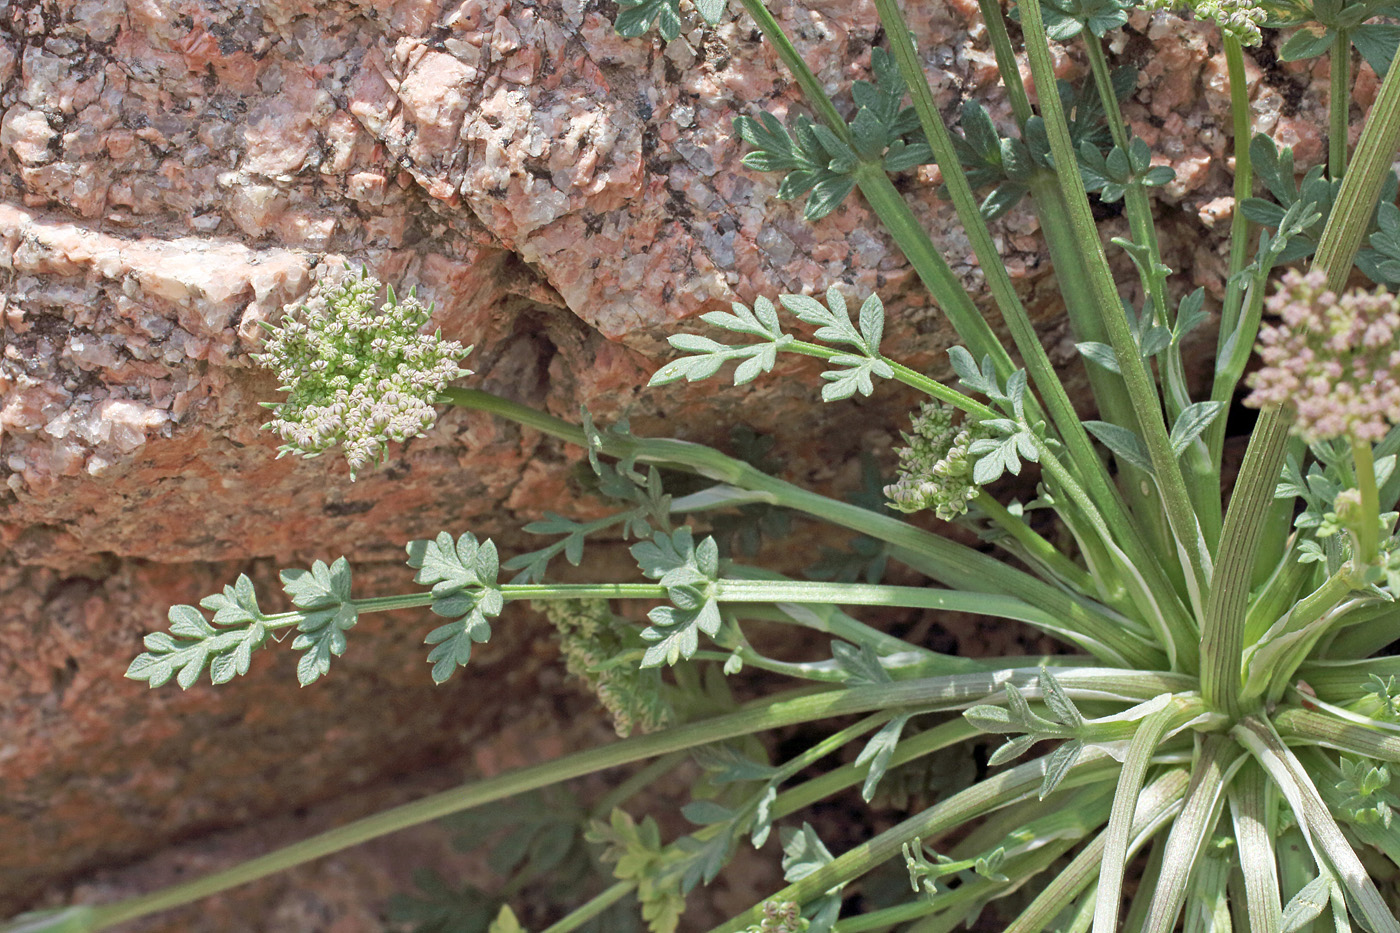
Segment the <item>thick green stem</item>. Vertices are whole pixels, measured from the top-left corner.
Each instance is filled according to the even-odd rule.
[[[1193,766],[1191,783],[1182,808],[1166,841],[1161,873],[1154,888],[1147,917],[1141,929],[1147,933],[1167,933],[1174,929],[1189,888],[1188,882],[1223,807],[1223,794],[1231,773],[1231,765],[1240,755],[1239,749],[1219,735],[1211,735],[1198,740],[1198,756]]]
[[[1201,690],[1209,706],[1235,718],[1241,713],[1242,663],[1247,605],[1260,536],[1265,523],[1261,520],[1270,506],[1282,467],[1291,416],[1282,409],[1263,412],[1256,425],[1224,520],[1219,556],[1201,630]]]
[[[1376,563],[1379,546],[1377,517],[1380,512],[1372,446],[1369,442],[1351,437],[1350,442],[1361,500],[1360,507],[1360,527],[1356,529],[1359,562],[1368,566]]]
[[[1129,327],[1087,200],[1063,109],[1055,92],[1055,75],[1038,0],[1025,0],[1019,5],[1028,56],[1039,93],[1040,107],[1071,222],[1071,232],[1084,255],[1097,309],[1104,323],[1129,393],[1138,412],[1143,429],[1143,438],[1151,458],[1167,518],[1189,571],[1188,582],[1195,603],[1206,593],[1211,574],[1210,560],[1176,455],[1172,449],[1162,417],[1160,398]]]
[[[1336,29],[1330,56],[1328,174],[1333,179],[1344,177],[1349,146],[1350,76],[1351,41],[1347,28]]]
[[[1231,805],[1234,832],[1239,845],[1240,868],[1244,879],[1251,933],[1279,933],[1281,926],[1281,905],[1274,843],[1268,813],[1267,792],[1267,777],[1257,764],[1252,762],[1244,764],[1227,794]]]
[[[1281,737],[1295,743],[1311,743],[1334,749],[1347,754],[1388,762],[1400,762],[1400,733],[1392,729],[1383,731],[1374,726],[1352,723],[1324,713],[1300,709],[1291,709],[1277,714],[1275,725]]]
[[[1102,836],[1102,868],[1099,874],[1099,889],[1106,895],[1097,902],[1095,929],[1109,933],[1116,930],[1121,901],[1121,890],[1127,865],[1135,815],[1148,767],[1157,746],[1181,713],[1180,705],[1169,705],[1148,716],[1140,723],[1130,742],[1116,790],[1108,825]]]

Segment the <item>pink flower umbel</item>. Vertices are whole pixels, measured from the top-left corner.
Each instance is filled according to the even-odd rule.
[[[1348,437],[1355,441],[1373,443],[1384,437],[1390,424],[1400,422],[1400,298],[1379,289],[1370,293],[1358,289],[1339,296],[1326,288],[1324,275],[1318,270],[1302,275],[1290,269],[1265,306],[1282,318],[1282,326],[1260,328],[1259,350],[1264,366],[1248,380],[1253,391],[1244,404],[1260,408],[1294,407],[1297,415],[1293,431],[1310,443],[1326,439]]]

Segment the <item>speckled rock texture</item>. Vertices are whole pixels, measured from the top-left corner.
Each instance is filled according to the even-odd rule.
[[[912,398],[886,386],[871,399],[821,408],[811,361],[784,361],[774,376],[738,391],[710,384],[643,391],[677,323],[735,300],[844,283],[856,298],[877,288],[891,311],[885,346],[909,364],[940,373],[951,332],[859,197],[815,227],[774,196],[778,179],[743,169],[730,121],[761,106],[785,117],[798,97],[749,19],[735,8],[714,30],[692,23],[676,41],[616,38],[609,2],[473,0],[0,0],[0,687],[0,913],[80,894],[106,901],[169,881],[171,856],[118,872],[181,841],[198,871],[290,834],[289,814],[330,800],[342,816],[403,798],[396,785],[421,770],[443,784],[607,735],[556,671],[545,630],[525,613],[505,618],[474,670],[432,689],[419,642],[431,622],[413,614],[367,617],[328,680],[297,689],[289,651],[264,653],[250,676],[220,689],[148,691],[120,677],[145,632],[161,627],[169,604],[194,602],[246,570],[275,598],[276,569],[347,554],[358,566],[358,594],[403,591],[402,542],[446,529],[496,536],[507,553],[525,544],[518,528],[544,511],[578,512],[573,471],[582,453],[487,417],[456,412],[351,486],[343,461],[275,459],[276,439],[258,430],[276,385],[251,362],[259,327],[307,290],[321,265],[352,262],[434,301],[444,335],[475,345],[469,382],[574,419],[582,401],[604,422],[629,415],[635,430],[722,443],[736,420],[773,433],[790,476],[831,491],[853,486],[859,449],[887,458]],[[1179,174],[1160,199],[1167,263],[1218,295],[1230,211],[1225,66],[1207,28],[1166,15],[1137,17],[1112,49],[1117,61],[1142,68],[1130,118]],[[307,921],[270,886],[141,930],[370,930],[405,853],[390,845],[377,875],[361,857],[304,874],[319,911]],[[925,3],[913,25],[941,105],[951,114],[963,95],[981,98],[1005,126],[1010,119],[974,3]],[[782,24],[833,91],[867,74],[878,19],[869,0],[777,4]],[[1324,76],[1280,67],[1266,47],[1250,71],[1259,128],[1294,146],[1301,166],[1320,160]],[[1080,378],[1033,216],[1022,207],[996,225],[997,238],[1055,359]],[[981,301],[977,266],[927,168],[899,182],[956,272]],[[1368,106],[1377,82],[1363,66],[1355,105]],[[271,816],[281,829],[227,834]],[[1083,72],[1066,53],[1063,75]]]

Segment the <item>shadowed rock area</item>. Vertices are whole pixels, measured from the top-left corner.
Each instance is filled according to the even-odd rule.
[[[260,328],[309,289],[320,268],[351,263],[435,303],[443,335],[475,346],[467,382],[576,420],[581,402],[604,424],[627,415],[635,431],[726,444],[732,423],[774,434],[787,477],[839,494],[856,486],[862,449],[888,464],[913,396],[887,385],[869,399],[820,407],[814,361],[782,360],[773,374],[739,390],[710,383],[644,390],[679,322],[738,301],[841,284],[857,299],[877,289],[889,311],[886,352],[941,376],[952,333],[858,195],[815,226],[775,195],[779,178],[744,169],[732,119],[764,108],[785,119],[799,96],[738,5],[712,30],[693,17],[678,40],[617,38],[611,2],[209,0],[24,0],[0,5],[0,787],[0,914],[68,899],[115,900],[221,864],[382,805],[609,736],[589,701],[563,683],[545,623],[512,608],[468,670],[433,688],[421,639],[436,623],[423,612],[366,617],[327,679],[300,690],[286,647],[255,656],[252,673],[226,686],[151,691],[120,676],[173,603],[195,603],[247,571],[267,604],[281,606],[276,570],[345,555],[356,565],[356,596],[410,591],[403,542],[447,530],[495,537],[507,555],[528,544],[519,527],[544,513],[603,514],[573,476],[583,452],[483,415],[454,412],[352,485],[343,460],[276,459],[277,439],[258,430],[277,385],[251,362]],[[1139,13],[1113,53],[1141,70],[1129,113],[1139,134],[1178,171],[1160,204],[1166,259],[1186,284],[1223,292],[1230,133],[1224,60],[1201,25]],[[172,918],[138,925],[141,930],[372,930],[386,893],[406,885],[406,844],[387,843]],[[924,4],[912,26],[945,115],[967,95],[983,101],[1004,129],[1012,125],[975,3]],[[866,76],[879,28],[872,3],[806,2],[774,10],[821,80],[836,89]],[[1266,48],[1251,73],[1259,128],[1296,147],[1300,168],[1321,160],[1325,75],[1285,69]],[[1083,397],[1083,378],[1030,211],[1019,207],[993,228],[1046,344]],[[937,170],[926,167],[898,181],[954,270],[981,302],[981,277],[949,205],[934,198]],[[625,552],[603,548],[593,574],[628,580]],[[1362,65],[1356,104],[1368,106],[1377,82]],[[1063,76],[1082,74],[1081,63],[1062,55]],[[425,830],[424,862],[442,848]]]

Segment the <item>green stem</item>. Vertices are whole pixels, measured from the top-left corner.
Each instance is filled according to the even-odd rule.
[[[1133,242],[1147,250],[1147,263],[1140,270],[1143,287],[1151,302],[1155,323],[1171,330],[1175,323],[1168,302],[1166,279],[1169,270],[1163,263],[1149,197],[1143,185],[1135,181],[1126,188],[1124,200]],[[1219,478],[1204,444],[1191,443],[1183,454],[1187,490],[1208,550],[1213,551],[1218,541],[1222,516]],[[1111,77],[1100,39],[1086,28],[1082,34],[1096,85],[1115,145],[1126,154],[1130,147],[1130,136],[1113,90]],[[1173,340],[1163,352],[1161,371],[1167,415],[1172,422],[1191,402],[1178,340]]]
[[[1249,604],[1246,612],[1243,636],[1246,643],[1254,643],[1260,640],[1268,629],[1296,604],[1299,593],[1316,571],[1316,565],[1298,561],[1301,536],[1294,535],[1290,547],[1262,588]]]
[[[1232,322],[1229,334],[1232,342],[1225,343],[1226,332],[1222,329],[1222,345],[1215,369],[1212,386],[1212,399],[1227,403],[1231,400],[1252,355],[1261,320],[1268,280],[1276,253],[1270,252],[1260,257],[1260,264],[1251,274],[1241,314]],[[1220,435],[1218,446],[1223,450],[1223,438],[1226,418],[1222,417],[1213,422],[1209,429],[1217,429]],[[1218,461],[1219,449],[1212,452]]]
[[[554,924],[546,928],[542,933],[568,933],[600,915],[613,905],[635,890],[637,884],[632,881],[621,881],[611,886]]]
[[[1038,620],[1043,613],[1019,599],[988,593],[970,593],[919,587],[810,581],[758,581],[721,579],[713,584],[713,598],[720,603],[774,603],[882,606],[974,613],[1024,621]],[[499,587],[504,601],[529,600],[638,599],[666,600],[670,589],[662,584],[506,584]],[[431,604],[430,594],[425,600],[417,605]]]
[[[1322,798],[1305,768],[1266,719],[1250,716],[1232,729],[1230,734],[1254,756],[1283,791],[1300,825],[1307,828],[1313,850],[1319,853],[1345,887],[1349,907],[1354,905],[1357,918],[1369,929],[1382,933],[1400,933],[1400,926],[1386,901]]]
[[[1125,208],[1134,244],[1148,248],[1149,264],[1142,271],[1144,289],[1152,303],[1156,323],[1170,329],[1172,322],[1167,304],[1165,286],[1166,275],[1148,197],[1140,184],[1130,184],[1125,193]],[[1130,147],[1130,136],[1112,86],[1112,79],[1100,39],[1086,28],[1081,34],[1102,108],[1105,114],[1114,145],[1126,155]],[[1185,397],[1186,391],[1184,383],[1173,387],[1179,400]]]
[[[1377,517],[1380,512],[1372,446],[1370,442],[1349,437],[1361,500],[1360,509],[1360,527],[1356,530],[1360,563],[1367,566],[1375,564],[1379,554],[1378,525]]]
[[[1057,428],[1066,435],[1079,425],[1078,419],[1058,377],[1013,286],[959,162],[947,127],[936,107],[905,22],[895,0],[876,0],[876,5],[896,59],[958,215],[995,302],[1034,383],[1041,392]],[[928,242],[927,232],[908,214],[908,221],[901,210],[880,211],[877,201],[872,200],[884,222],[887,214],[902,225],[889,230],[902,245],[906,241]],[[869,200],[872,193],[878,193],[880,201],[904,200],[893,187],[882,165],[861,166],[869,172],[870,193],[862,182],[862,191]],[[1094,466],[1102,470],[1095,457]]]
[[[1330,58],[1329,105],[1329,145],[1328,174],[1333,180],[1345,176],[1348,150],[1350,95],[1350,36],[1346,29],[1338,28],[1335,32]]]
[[[1247,605],[1264,515],[1268,511],[1282,467],[1291,416],[1284,408],[1263,412],[1256,424],[1225,516],[1217,565],[1201,630],[1201,690],[1209,706],[1234,718],[1241,714],[1242,662]]]
[[[977,357],[990,354],[1000,376],[1005,379],[1014,368],[1009,357],[954,274],[939,254],[901,196],[895,191],[882,167],[862,164],[856,169],[855,177],[863,195],[892,235],[930,292],[940,304],[960,336]],[[743,4],[801,88],[806,99],[826,126],[848,145],[854,144],[850,130],[818,80],[761,0],[742,0]]]
[[[954,149],[950,133],[934,101],[896,0],[875,0],[892,49],[953,202],[993,296],[1036,387],[1040,390],[1054,425],[1065,442],[1068,458],[1102,512],[1118,543],[1139,566],[1159,602],[1165,602],[1170,584],[1156,566],[1156,554],[1146,545],[1097,454],[1019,298],[992,239]],[[881,168],[875,174],[900,206],[904,203]],[[927,241],[926,233],[915,224],[913,235]]]
[[[1005,675],[975,674],[810,693],[790,699],[769,699],[737,712],[622,741],[475,782],[384,811],[206,876],[98,909],[96,920],[86,933],[104,929],[204,898],[398,831],[556,783],[649,758],[775,728],[856,713],[937,706],[950,710],[989,698],[1004,689]],[[1182,689],[1171,676],[1126,672],[1113,678],[1113,691],[1134,693],[1144,700],[1165,689]],[[1069,670],[1055,675],[1071,694],[1099,681],[1097,677]],[[1040,670],[1018,670],[1014,678],[1031,691],[1039,684]]]
[[[997,0],[978,0],[978,6],[988,33],[1002,81],[1007,90],[1009,100],[1017,125],[1022,129],[1033,114],[1008,31],[1002,6]]]
[[[1071,863],[1049,885],[1045,886],[1030,905],[1006,928],[1005,933],[1029,933],[1045,929],[1060,912],[1082,891],[1100,883],[1097,878],[1108,865],[1104,860],[1110,834],[1107,829],[1079,852]],[[1129,833],[1129,842],[1123,858],[1129,861],[1141,846],[1165,825],[1179,810],[1189,779],[1184,769],[1178,768],[1165,772],[1136,798]],[[1092,905],[1099,899],[1091,893],[1088,902]]]
[[[1230,232],[1230,265],[1218,336],[1217,359],[1224,355],[1223,341],[1236,329],[1243,295],[1241,285],[1236,277],[1248,262],[1251,224],[1239,207],[1252,193],[1252,166],[1249,148],[1252,137],[1252,121],[1243,50],[1237,38],[1227,33],[1222,38],[1227,65],[1233,123],[1234,178],[1233,183],[1234,204]],[[1222,417],[1211,423],[1205,435],[1213,466],[1218,474],[1224,442],[1226,419]],[[1229,402],[1217,378],[1210,397],[1214,400]],[[1233,382],[1227,392],[1233,393]]]
[[[615,808],[650,787],[663,777],[689,760],[689,754],[683,750],[659,757],[616,786],[611,789],[590,808],[589,815],[591,819],[600,820],[606,819]]]
[[[1155,385],[1145,367],[1125,314],[1091,213],[1064,114],[1057,95],[1054,70],[1038,0],[1024,0],[1020,5],[1027,52],[1037,87],[1043,89],[1039,101],[1058,176],[1070,216],[1072,233],[1085,259],[1097,309],[1105,325],[1127,387],[1143,428],[1143,438],[1152,462],[1170,526],[1185,557],[1191,592],[1198,598],[1207,591],[1211,574],[1210,561],[1180,468],[1161,417],[1161,404]]]
[[[1252,933],[1279,933],[1281,926],[1281,902],[1273,836],[1277,828],[1270,826],[1268,800],[1268,778],[1256,763],[1250,762],[1242,767],[1227,794],[1231,805],[1233,827],[1239,846],[1240,869],[1243,876]]]
[[[837,684],[846,682],[849,678],[848,673],[819,662],[785,662],[764,656],[747,644],[742,644],[734,649],[745,666],[776,673],[795,680],[808,680],[822,683]],[[732,654],[722,651],[698,650],[691,656],[691,660],[708,661],[724,664],[730,660]],[[643,654],[640,650],[633,653],[639,658]]]
[[[779,794],[772,806],[772,819],[776,821],[865,780],[869,770],[868,764],[849,763],[834,769]],[[901,739],[887,766],[887,772],[899,766],[976,737],[982,733],[963,718],[958,717],[926,731]]]
[[[770,476],[748,464],[699,444],[669,439],[603,437],[602,453],[618,457],[634,456],[638,461],[671,466],[741,488],[767,494],[770,502],[876,538],[895,546],[897,559],[951,588],[975,592],[1004,594],[1045,610],[1047,618],[1057,619],[1063,631],[1091,638],[1100,652],[1106,647],[1128,666],[1150,668],[1163,667],[1164,659],[1158,650],[1123,631],[1119,621],[1047,583],[980,552],[894,518],[814,493]],[[452,404],[496,414],[581,447],[588,443],[582,428],[526,406],[480,390],[448,388],[442,398]]]
[[[725,579],[715,585],[715,599],[720,602],[817,604],[887,606],[973,613],[1024,621],[1038,620],[1042,612],[1019,599],[988,593],[973,593],[926,588],[871,584],[797,581],[740,581]],[[662,595],[649,598],[665,598],[666,588],[657,586]],[[503,595],[513,588],[505,585]]]
[[[1400,68],[1396,64],[1400,56],[1396,56],[1385,78],[1365,124],[1315,254],[1313,267],[1323,269],[1327,277],[1327,287],[1335,292],[1342,290],[1350,273],[1356,253],[1369,227],[1380,190],[1400,142]]]
[[[1174,546],[1158,494],[1149,474],[1122,460],[1118,460],[1118,486],[1141,532],[1148,555],[1157,563],[1173,591],[1185,594],[1185,582],[1178,561],[1161,561],[1156,555],[1173,553]],[[1074,335],[1081,342],[1107,343],[1107,333],[1095,312],[1083,262],[1070,239],[1058,236],[1045,236],[1045,242]],[[1101,418],[1142,435],[1139,417],[1120,375],[1095,365],[1085,364],[1085,369]],[[1070,228],[1069,216],[1053,173],[1039,169],[1033,174],[1030,186],[1031,197],[1042,231],[1058,231]]]
[[[1023,518],[1013,515],[993,497],[984,490],[979,490],[974,502],[996,525],[1007,533],[1024,551],[1022,558],[1031,563],[1038,563],[1061,581],[1085,594],[1091,594],[1102,589],[1091,576],[1046,539],[1031,528]]]
[[[821,83],[807,65],[795,47],[783,32],[780,26],[761,0],[741,0],[745,9],[749,13],[778,54],[785,66],[799,84],[807,101],[816,111],[820,119],[849,146],[853,141],[846,123],[825,91]]]
[[[1195,630],[1189,618],[1173,610],[1177,605],[1174,594],[1167,594],[1170,601],[1166,605],[1160,604],[1144,613],[1160,643],[1166,650],[1173,670],[1195,672],[1199,666],[1199,656]],[[1042,442],[1040,455],[1042,464],[1048,474],[1055,477],[1069,495],[1071,501],[1083,507],[1087,519],[1099,529],[1101,539],[1112,545],[1113,539],[1103,527],[1103,519],[1092,506],[1092,501],[1065,468]]]
[[[587,923],[638,888],[636,881],[620,881],[596,896],[558,922],[544,928],[543,933],[567,933]]]
[[[928,842],[956,826],[1035,793],[1044,779],[1046,759],[1041,758],[1013,768],[985,780],[898,824],[866,842],[854,847],[800,880],[771,895],[770,899],[805,902],[840,884],[847,883],[899,854],[903,845],[918,837]],[[1068,789],[1091,780],[1105,778],[1118,768],[1117,764],[1098,748],[1088,748],[1067,774],[1060,787]],[[709,933],[737,933],[760,919],[761,903],[715,928]]]
[[[990,355],[999,378],[1005,380],[1016,368],[1009,355],[961,283],[935,247],[924,228],[881,166],[863,162],[855,169],[854,176],[860,191],[947,317],[961,339],[977,360]]]
[[[992,408],[972,398],[891,359],[880,355],[879,359],[889,365],[894,372],[896,380],[936,399],[977,417],[985,419],[998,418],[999,414]],[[827,360],[839,355],[849,355],[849,350],[840,350],[795,339],[784,346],[782,350]]]
[[[949,929],[958,927],[969,906],[992,896],[998,888],[1006,886],[1008,882],[973,876],[953,889],[940,892],[937,896],[870,912],[859,917],[839,922],[833,926],[832,933],[867,933],[936,913],[944,913],[957,918]],[[1050,867],[1052,863],[1080,842],[1078,838],[1057,838],[1028,852],[1007,859],[999,871],[1010,878],[1019,879],[1031,878]]]
[[[965,660],[939,654],[916,646],[864,623],[833,606],[803,606],[800,611],[786,610],[774,605],[755,604],[742,609],[743,618],[793,623],[808,629],[837,637],[855,644],[868,644],[880,655],[909,654],[920,656],[930,661],[938,660],[948,665],[965,664]],[[745,580],[773,580],[788,581],[785,576],[763,568],[731,563],[726,572],[727,578]],[[952,667],[940,673],[957,673]]]
[[[1400,761],[1400,735],[1393,731],[1381,731],[1374,727],[1355,724],[1323,713],[1300,709],[1291,709],[1277,714],[1275,725],[1281,737],[1296,744],[1305,743],[1316,744],[1352,755],[1390,762]]]
[[[1288,615],[1265,634],[1259,643],[1246,658],[1246,677],[1242,696],[1247,702],[1261,696],[1271,703],[1293,682],[1297,669],[1307,658],[1318,641],[1344,620],[1346,612],[1333,612],[1346,597],[1361,586],[1362,571],[1349,560],[1339,571],[1328,578],[1322,585],[1299,601]],[[1314,624],[1330,614],[1326,626],[1319,627]],[[1259,655],[1268,652],[1266,661],[1259,660]]]
[[[1326,646],[1325,657],[1346,662],[1352,659],[1367,659],[1400,637],[1400,607],[1393,603],[1388,603],[1362,610],[1349,618],[1350,623],[1346,630],[1336,634]]]
[[[955,709],[973,705],[1003,691],[1008,675],[1030,696],[1038,695],[1041,668],[983,673],[811,692],[803,689],[798,696],[763,700],[737,712],[621,741],[465,785],[380,812],[218,872],[96,910],[97,917],[89,933],[192,902],[397,831],[535,789],[626,764],[732,738],[811,721],[855,714],[906,709]],[[1190,680],[1173,675],[1138,671],[1115,672],[1111,690],[1123,698],[1144,700],[1163,692],[1189,689]],[[1071,697],[1102,698],[1102,674],[1093,670],[1060,669],[1052,671]]]
[[[1198,756],[1192,767],[1191,785],[1165,844],[1161,873],[1155,886],[1147,917],[1141,929],[1146,933],[1167,933],[1174,928],[1189,889],[1188,882],[1223,807],[1223,792],[1228,783],[1231,765],[1239,758],[1240,750],[1219,735],[1210,735],[1198,740]]]
[[[1180,705],[1172,704],[1152,713],[1137,725],[1124,760],[1124,767],[1118,781],[1108,824],[1102,836],[1102,866],[1099,876],[1099,889],[1106,895],[1098,900],[1094,926],[1104,930],[1116,930],[1121,904],[1121,890],[1127,865],[1136,812],[1144,780],[1155,749],[1172,725],[1178,721],[1182,710]]]

